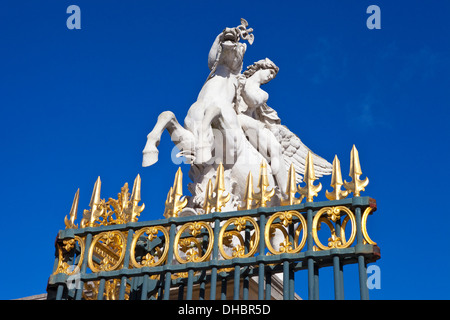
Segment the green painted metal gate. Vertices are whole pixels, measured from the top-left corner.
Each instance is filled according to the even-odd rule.
[[[48,299],[119,299],[168,299],[174,297],[180,299],[250,299],[250,281],[257,286],[257,299],[271,299],[272,281],[274,274],[282,274],[282,299],[294,299],[295,272],[307,272],[308,291],[300,293],[303,298],[320,299],[319,285],[321,269],[332,268],[334,276],[333,284],[336,299],[344,299],[343,265],[358,264],[360,299],[369,299],[369,290],[367,286],[367,264],[380,259],[380,248],[369,238],[367,230],[367,219],[376,209],[376,202],[372,198],[359,196],[340,200],[304,203],[295,205],[228,212],[215,212],[203,215],[188,216],[141,222],[131,222],[101,226],[88,226],[78,229],[69,228],[59,231],[55,244],[56,254],[53,272],[48,281]]]

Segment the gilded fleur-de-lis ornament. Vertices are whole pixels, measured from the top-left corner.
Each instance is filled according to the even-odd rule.
[[[173,187],[171,187],[168,193],[165,205],[164,217],[167,218],[173,217],[177,217],[179,213],[188,203],[188,199],[185,197],[181,200],[182,195],[183,197],[182,184],[182,173],[181,168],[178,168],[175,177]]]
[[[75,194],[71,209],[69,215],[70,218],[68,220],[67,215],[64,220],[66,228],[66,229],[70,228],[73,229],[77,229],[78,227],[75,223],[75,221],[77,217],[78,206],[79,200],[79,188]]]
[[[286,190],[287,199],[283,199],[281,200],[281,204],[282,206],[300,204],[304,197],[302,194],[299,199],[294,196],[298,192],[296,180],[296,174],[294,165],[291,162],[290,170],[289,168],[288,175],[288,180]]]
[[[299,187],[298,192],[305,197],[307,202],[313,202],[313,198],[318,195],[318,192],[323,188],[320,182],[316,187],[313,182],[317,179],[315,175],[312,154],[309,150],[305,163],[305,169],[303,181],[306,183],[306,187]]]
[[[333,168],[331,180],[331,186],[334,190],[332,192],[328,192],[328,190],[326,190],[326,195],[327,199],[332,200],[338,200],[343,199],[347,197],[349,193],[348,190],[341,190],[343,183],[341,171],[340,162],[336,154],[335,157],[333,161]]]
[[[83,214],[83,218],[81,221],[81,228],[89,227],[93,227],[96,221],[99,221],[100,217],[104,216],[106,209],[105,202],[100,199],[101,185],[101,181],[99,176],[95,183],[89,206],[92,209],[88,210],[84,210]]]
[[[249,172],[246,182],[246,189],[243,201],[243,205],[238,207],[238,210],[249,210],[253,208],[254,208],[254,203],[256,199],[255,196],[253,186],[253,178],[251,172]]]
[[[359,158],[359,154],[354,144],[351,151],[350,166],[350,170],[349,175],[352,179],[352,181],[348,182],[344,180],[344,186],[348,191],[353,193],[355,197],[359,197],[361,192],[364,191],[370,180],[366,177],[363,181],[359,178],[362,174]]]
[[[265,160],[263,160],[261,164],[260,169],[259,179],[257,187],[259,188],[259,192],[255,193],[254,196],[257,201],[257,206],[260,207],[265,207],[267,206],[267,202],[269,202],[274,195],[275,193],[275,189],[273,188],[269,191],[267,190],[269,186],[269,183],[267,173],[267,164]]]

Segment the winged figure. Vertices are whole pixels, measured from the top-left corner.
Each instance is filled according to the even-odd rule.
[[[240,79],[239,86],[235,106],[240,124],[250,142],[265,158],[271,166],[273,172],[277,178],[277,183],[283,191],[286,185],[288,168],[293,164],[296,172],[296,179],[297,183],[302,182],[302,175],[305,169],[305,163],[309,148],[303,143],[299,137],[282,124],[280,119],[276,111],[267,105],[268,93],[261,89],[261,85],[265,84],[274,78],[278,74],[279,69],[270,59],[266,58],[258,61],[248,67]],[[314,166],[316,177],[332,174],[332,166],[328,161],[312,152]]]

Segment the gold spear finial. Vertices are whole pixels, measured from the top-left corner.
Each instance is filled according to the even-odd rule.
[[[354,144],[351,151],[350,165],[350,169],[349,176],[352,178],[352,182],[348,182],[344,180],[344,186],[349,192],[353,192],[355,197],[359,197],[362,190],[363,192],[368,184],[369,180],[367,176],[366,179],[362,180],[359,178],[362,173],[359,158],[359,154]]]
[[[305,196],[301,195],[300,198],[296,198],[295,195],[298,191],[297,187],[296,178],[296,172],[293,164],[292,162],[289,170],[288,173],[288,180],[286,189],[286,193],[288,197],[286,200],[284,198],[281,202],[281,206],[300,204],[304,197]]]
[[[88,227],[93,227],[95,222],[99,220],[99,219],[105,212],[106,208],[104,202],[100,199],[101,187],[101,181],[99,176],[95,183],[89,206],[92,209],[88,210],[84,210],[83,214],[83,218],[81,221],[81,228]]]
[[[211,213],[211,208],[212,210],[211,203],[212,192],[213,187],[211,179],[208,180],[210,181],[208,181],[205,193],[205,197],[203,206],[204,214],[208,214]]]
[[[326,190],[326,197],[330,200],[338,200],[346,198],[348,196],[349,192],[348,190],[341,190],[341,187],[343,184],[342,176],[341,171],[340,162],[336,154],[335,157],[333,161],[333,167],[331,181],[331,187],[335,189],[331,192],[328,192],[328,190]]]
[[[182,173],[181,168],[178,168],[175,177],[173,187],[171,187],[168,193],[167,198],[165,205],[164,217],[167,218],[173,217],[177,217],[179,212],[188,204],[188,200],[185,196],[183,200],[179,200],[183,196],[182,187]]]
[[[138,204],[141,200],[141,178],[139,174],[138,174],[134,181],[131,198],[124,210],[125,216],[126,216],[128,221],[133,222],[137,222],[141,212],[145,209],[145,203],[138,207]]]
[[[316,177],[315,175],[312,155],[311,151],[308,151],[308,154],[306,159],[304,176],[303,180],[306,184],[306,186],[304,187],[300,187],[298,188],[298,192],[302,195],[306,197],[306,201],[309,202],[313,202],[313,197],[317,196],[319,191],[323,188],[320,182],[317,186],[314,186],[314,181],[318,179]]]
[[[266,207],[267,204],[275,194],[275,190],[276,189],[272,188],[271,191],[267,191],[268,186],[269,188],[269,183],[267,173],[267,164],[264,158],[260,166],[259,179],[258,184],[259,192],[255,193],[254,196],[257,201],[257,205],[260,207]]]
[[[226,205],[226,204],[230,199],[232,194],[228,193],[225,197],[223,194],[225,190],[224,168],[222,163],[220,163],[217,169],[216,175],[216,179],[213,191],[213,194],[211,198],[210,196],[210,203],[211,207],[214,207],[216,212],[221,212],[221,208]]]
[[[239,206],[237,210],[249,210],[253,208],[254,206],[254,201],[256,200],[254,196],[253,182],[253,178],[251,172],[248,173],[246,184],[246,190],[243,201],[243,206]]]
[[[69,228],[76,229],[79,227],[75,224],[75,221],[77,217],[78,206],[79,200],[79,188],[75,194],[72,205],[69,215],[70,219],[67,218],[67,215],[64,220],[66,228],[67,229]]]

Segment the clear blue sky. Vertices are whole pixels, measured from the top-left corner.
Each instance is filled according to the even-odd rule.
[[[132,184],[138,172],[142,178],[142,200],[147,205],[139,220],[162,218],[165,199],[178,166],[170,162],[171,140],[166,132],[161,140],[159,162],[150,168],[141,168],[141,152],[159,113],[170,109],[182,120],[208,75],[207,53],[216,35],[225,27],[235,27],[243,16],[254,29],[255,41],[248,49],[244,62],[245,66],[267,56],[281,68],[276,78],[264,87],[270,94],[269,105],[276,109],[283,122],[317,153],[331,161],[336,153],[341,161],[343,176],[347,179],[350,151],[353,144],[358,148],[364,177],[368,176],[371,181],[363,194],[377,199],[378,210],[368,221],[369,236],[381,247],[381,290],[370,290],[371,299],[449,299],[450,274],[449,223],[447,208],[450,155],[449,149],[450,97],[450,3],[446,1],[265,1],[246,1],[224,4],[214,1],[19,1],[5,0],[0,3],[0,133],[1,167],[0,299],[9,299],[44,293],[54,260],[54,241],[58,230],[64,228],[64,216],[68,214],[75,191],[80,188],[79,218],[88,205],[94,183],[99,175],[102,180],[102,198],[116,197],[125,182]],[[81,30],[68,30],[66,9],[71,3],[81,7]],[[381,7],[381,30],[368,30],[366,9],[371,3]],[[349,267],[344,276],[347,298],[358,298],[356,268]],[[321,293],[323,298],[332,298],[332,270],[322,272]],[[298,275],[297,293],[306,297],[304,275]],[[324,190],[331,190],[329,176],[321,179],[324,189],[318,200],[325,199]],[[183,166],[186,193],[188,166]]]

